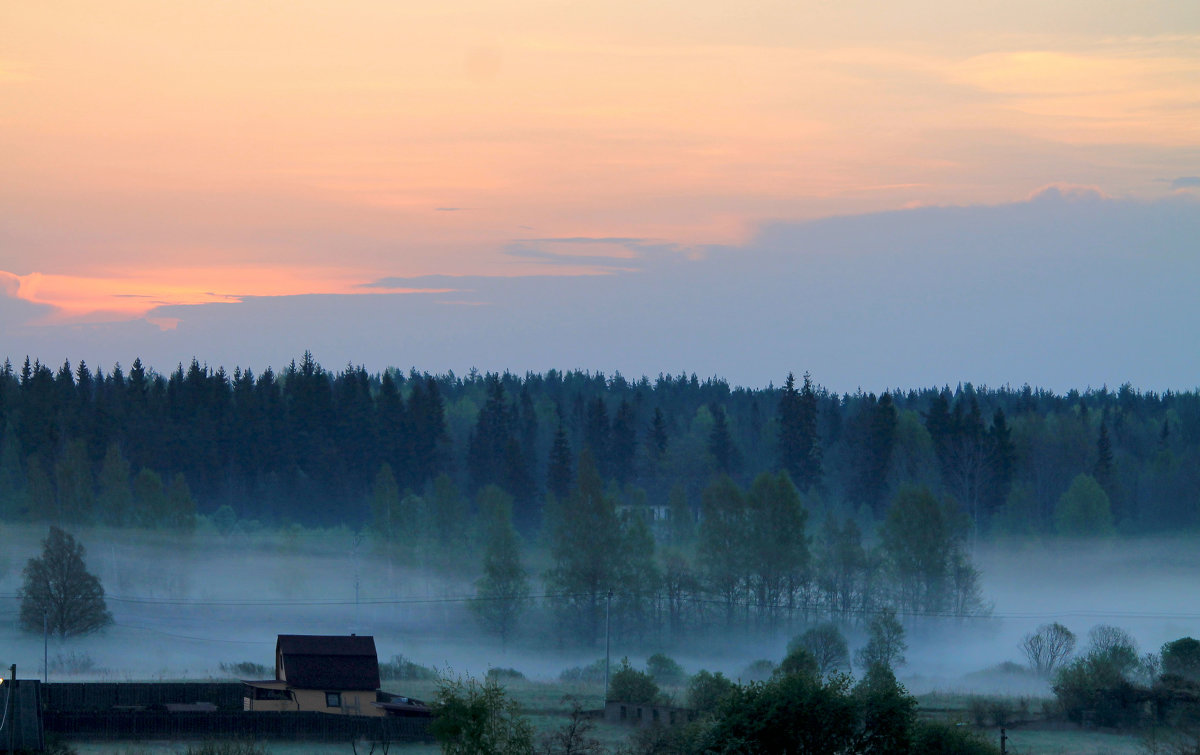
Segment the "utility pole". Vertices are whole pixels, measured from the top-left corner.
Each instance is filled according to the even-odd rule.
[[[361,631],[360,608],[360,564],[359,551],[362,540],[362,532],[354,534],[353,545],[354,572],[355,608],[355,619],[354,624],[355,632]]]
[[[1000,744],[1001,746],[1001,755],[1007,755],[1007,750],[1006,746],[1007,740],[1006,730],[1003,728],[1001,728]]]
[[[9,683],[12,685],[8,691],[6,697],[5,724],[8,730],[8,752],[11,753],[15,751],[15,727],[16,715],[14,709],[16,701],[13,700],[16,690],[16,665],[12,663]]]
[[[43,683],[48,683],[48,621],[47,612],[44,610],[43,617],[43,628],[44,652]]]
[[[604,703],[606,706],[608,700],[610,669],[610,615],[611,601],[613,594],[611,589],[607,592],[606,599],[606,646]]]

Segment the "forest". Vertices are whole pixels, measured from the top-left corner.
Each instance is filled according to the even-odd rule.
[[[619,374],[550,371],[544,374],[369,373],[360,366],[329,372],[307,353],[281,371],[213,368],[195,361],[164,376],[135,359],[127,374],[118,363],[105,373],[67,362],[56,369],[27,359],[19,369],[7,361],[0,373],[0,513],[4,518],[124,524],[133,516],[169,518],[171,504],[129,505],[141,497],[173,497],[208,515],[228,505],[239,520],[310,525],[363,524],[371,518],[370,501],[385,467],[402,495],[434,496],[438,478],[469,499],[490,484],[512,496],[515,522],[524,535],[540,530],[551,498],[564,499],[577,478],[579,453],[588,448],[606,488],[627,505],[669,506],[672,498],[698,513],[703,491],[720,474],[744,487],[764,472],[786,471],[811,510],[830,511],[863,524],[882,520],[897,492],[906,486],[923,487],[962,510],[976,535],[1072,534],[1077,530],[1137,533],[1194,528],[1200,520],[1200,395],[1194,392],[1143,393],[1128,385],[1059,394],[1032,388],[958,386],[838,395],[807,378],[761,389],[731,387],[724,380],[681,374],[629,380]]]
[[[749,389],[686,374],[637,379],[576,371],[536,374],[368,373],[362,366],[329,372],[308,352],[281,371],[213,368],[194,360],[164,376],[135,359],[128,370],[6,362],[0,376],[0,519],[11,522],[188,531],[204,520],[221,532],[272,527],[345,527],[367,533],[389,560],[461,564],[463,553],[477,554],[478,620],[504,640],[536,597],[559,634],[591,645],[610,614],[621,637],[664,637],[733,623],[767,626],[826,619],[853,625],[886,610],[906,616],[970,616],[988,613],[972,558],[978,539],[1117,536],[1196,528],[1200,499],[1200,399],[1195,392],[1143,393],[1128,385],[1059,394],[1032,388],[948,387],[837,395],[790,373],[777,388]]]

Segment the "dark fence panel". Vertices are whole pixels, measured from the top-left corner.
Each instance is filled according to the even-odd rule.
[[[45,709],[53,711],[108,711],[115,708],[160,707],[170,703],[185,703],[208,702],[215,704],[219,710],[240,711],[243,706],[243,688],[240,682],[80,682],[76,683],[50,683],[43,685]]]
[[[45,730],[77,738],[100,739],[200,739],[223,738],[283,739],[319,741],[366,739],[374,741],[407,742],[430,740],[429,719],[348,716],[309,712],[260,712],[170,713],[163,711],[47,711],[45,715]]]

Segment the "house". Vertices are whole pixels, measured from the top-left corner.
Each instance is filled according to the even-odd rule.
[[[345,715],[384,716],[388,711],[376,704],[381,699],[377,652],[373,636],[346,636],[300,635],[278,635],[276,649],[276,675],[274,680],[244,681],[243,708],[248,711],[312,711]]]

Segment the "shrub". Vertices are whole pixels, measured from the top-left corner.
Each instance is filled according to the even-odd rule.
[[[817,676],[822,673],[820,666],[811,652],[806,647],[798,647],[791,650],[773,673],[786,675],[795,674]]]
[[[72,651],[66,654],[59,653],[49,659],[49,671],[56,674],[76,675],[96,673],[102,671],[97,665],[92,657],[86,653]]]
[[[268,755],[265,745],[256,742],[244,741],[212,741],[188,746],[183,755]]]
[[[972,722],[977,726],[982,727],[987,726],[988,722],[988,704],[986,698],[979,696],[969,696],[967,703],[967,709]]]
[[[532,753],[534,749],[533,730],[528,721],[520,715],[517,705],[494,680],[485,680],[481,685],[474,680],[441,680],[434,708],[435,715],[430,731],[441,744],[444,755],[479,755],[483,753]]]
[[[577,666],[566,669],[560,673],[560,681],[570,683],[603,683],[605,676],[605,659],[601,658],[586,666]]]
[[[1162,674],[1177,676],[1189,681],[1195,682],[1200,681],[1200,642],[1190,637],[1186,637],[1164,644],[1161,650]]]
[[[406,658],[402,655],[394,655],[389,663],[379,663],[379,671],[381,679],[396,680],[435,680],[439,678],[438,673],[432,668],[420,665]]]
[[[1092,715],[1094,724],[1114,727],[1127,726],[1136,722],[1139,702],[1144,695],[1124,676],[1128,669],[1123,655],[1096,651],[1078,659],[1059,670],[1054,680],[1053,689],[1067,717],[1077,723],[1084,723],[1086,715]]]
[[[690,679],[687,689],[687,706],[701,713],[711,713],[716,711],[726,699],[733,695],[737,687],[734,682],[719,672],[713,673],[706,670],[702,670]]]
[[[648,673],[634,669],[629,663],[628,658],[623,658],[620,667],[611,677],[607,700],[638,704],[652,704],[658,699],[659,689],[653,678]]]
[[[912,751],[924,755],[993,755],[999,752],[998,748],[981,738],[978,734],[963,727],[950,726],[942,723],[918,721],[914,728],[912,740],[913,744]]]
[[[221,671],[229,675],[237,678],[252,679],[265,679],[274,677],[274,669],[262,664],[246,661],[234,663],[220,663],[219,667]]]
[[[238,522],[236,513],[232,507],[228,504],[224,504],[215,511],[212,517],[212,523],[220,535],[224,536],[228,536],[236,529]]]
[[[648,658],[646,664],[646,670],[657,683],[668,685],[678,685],[686,682],[686,674],[681,665],[671,658],[661,653],[656,653]]]
[[[1009,724],[1012,718],[1012,707],[1008,701],[1002,698],[992,698],[988,703],[988,712],[993,726],[1005,726]]]
[[[489,668],[484,677],[489,680],[502,681],[517,681],[526,679],[526,676],[521,672],[512,668],[495,667]]]
[[[770,660],[760,659],[750,663],[741,673],[740,678],[744,683],[765,681],[770,678],[776,669],[776,664]]]

